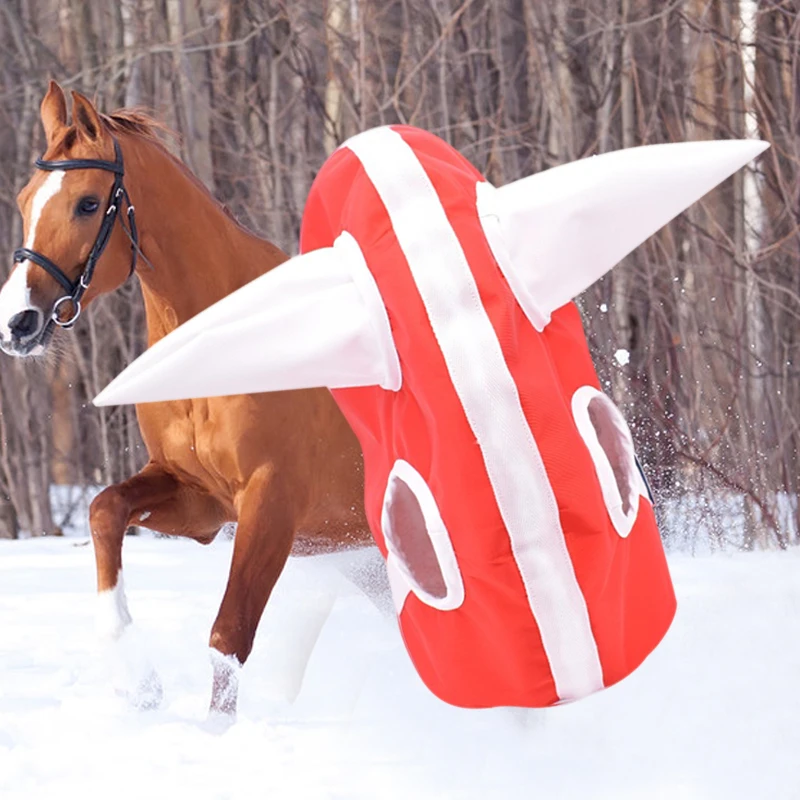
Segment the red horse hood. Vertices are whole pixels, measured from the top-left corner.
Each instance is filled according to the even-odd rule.
[[[508,255],[493,251],[485,232],[497,219],[479,215],[476,190],[482,178],[458,153],[436,137],[405,127],[360,136],[338,151],[321,170],[308,198],[301,239],[302,252],[331,246],[339,236],[352,236],[373,276],[386,309],[403,380],[396,392],[374,387],[333,391],[361,443],[365,459],[367,512],[372,531],[385,557],[405,643],[422,679],[440,698],[462,706],[542,706],[588,694],[624,677],[639,664],[665,634],[675,610],[675,601],[651,506],[635,460],[627,425],[599,389],[576,307],[572,303],[556,311],[541,332],[531,324],[499,266]]]
[[[560,168],[496,191],[456,151],[438,138],[410,127],[374,129],[349,141],[325,163],[311,190],[303,221],[300,256],[202,313],[151,349],[108,388],[100,402],[152,400],[327,384],[363,445],[366,473],[366,509],[372,532],[385,557],[406,648],[424,682],[442,699],[461,706],[544,706],[581,697],[618,681],[636,668],[664,636],[675,612],[675,600],[651,505],[627,425],[611,401],[600,391],[577,310],[569,300],[676,213],[763,149],[760,143],[709,143],[642,148]],[[637,200],[647,179],[658,173],[659,198],[648,204]],[[676,172],[672,160],[679,151],[685,170]]]

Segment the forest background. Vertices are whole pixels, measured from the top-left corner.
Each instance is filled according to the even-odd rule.
[[[179,134],[169,144],[243,224],[295,253],[302,210],[313,177],[329,153],[348,136],[373,126],[401,122],[423,127],[449,141],[496,185],[569,161],[624,147],[673,141],[760,137],[773,145],[751,169],[743,170],[652,238],[579,300],[600,379],[627,415],[656,498],[665,539],[675,546],[785,547],[798,543],[800,401],[800,0],[260,0],[120,0],[0,0],[0,279],[5,279],[23,235],[15,200],[44,144],[37,109],[50,77],[95,99],[103,110],[143,106]],[[143,349],[145,323],[138,284],[134,281],[97,303],[72,333],[60,333],[55,353],[35,363],[0,356],[0,536],[56,534],[84,502],[59,503],[58,486],[89,490],[131,476],[147,460],[132,407],[94,409],[89,400]]]

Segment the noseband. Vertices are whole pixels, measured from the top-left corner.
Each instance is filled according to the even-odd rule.
[[[118,143],[114,138],[115,161],[88,159],[78,159],[54,161],[36,160],[35,167],[45,171],[89,169],[98,169],[113,173],[115,177],[102,223],[90,253],[77,280],[72,281],[58,265],[42,254],[25,247],[17,249],[13,255],[14,263],[29,260],[42,268],[60,284],[67,293],[58,299],[53,306],[51,321],[63,328],[71,328],[81,314],[81,299],[91,283],[96,264],[106,247],[123,201],[126,205],[129,230],[121,223],[132,244],[132,258],[129,278],[135,270],[139,251],[137,230],[133,206],[123,184],[124,174],[123,156]],[[72,303],[74,310],[73,316],[65,322],[61,320],[58,313],[61,305],[68,301]]]

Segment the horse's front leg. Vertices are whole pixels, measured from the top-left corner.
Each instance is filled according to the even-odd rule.
[[[116,640],[131,622],[122,577],[122,550],[124,535],[132,521],[139,521],[138,517],[147,517],[150,508],[162,504],[175,495],[178,485],[177,479],[158,465],[150,463],[139,473],[126,481],[107,487],[95,497],[90,508],[90,528],[94,546],[97,575],[97,585],[100,601],[98,612],[98,627],[101,635]]]
[[[122,577],[122,547],[125,532],[129,525],[145,523],[148,528],[167,534],[188,536],[204,543],[211,541],[221,526],[233,516],[201,488],[188,485],[156,463],[151,462],[139,473],[126,481],[106,488],[94,500],[90,509],[90,523],[95,552],[99,598],[98,626],[101,637],[111,641],[118,641],[131,622]],[[159,679],[136,640],[126,636],[110,653],[124,692],[130,695],[135,705],[145,708],[158,706],[161,699],[161,687]]]
[[[148,528],[163,533],[190,537],[205,543],[209,542],[224,523],[233,517],[218,502],[202,489],[186,484],[155,462],[150,462],[141,472],[126,481],[107,487],[93,500],[90,510],[90,526],[95,552],[98,590],[102,600],[102,632],[116,639],[131,621],[122,581],[122,548],[125,532],[130,525],[143,524]]]
[[[227,587],[210,636],[214,676],[210,711],[231,715],[236,713],[238,686],[238,667],[243,664],[251,652],[255,633],[266,603],[291,551],[297,520],[297,495],[289,491],[283,478],[267,468],[254,473],[239,502],[239,517]]]

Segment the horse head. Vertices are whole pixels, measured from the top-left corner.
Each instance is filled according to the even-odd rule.
[[[0,348],[15,357],[43,354],[56,326],[70,327],[78,317],[81,306],[86,307],[95,297],[111,291],[125,281],[131,271],[131,244],[120,225],[114,225],[124,199],[120,192],[124,171],[119,147],[100,114],[86,97],[73,90],[72,123],[68,121],[65,96],[59,85],[52,81],[39,109],[48,147],[30,180],[19,193],[17,201],[23,220],[24,244],[14,255],[15,263],[7,280],[0,291]],[[93,269],[103,255],[99,270]]]

